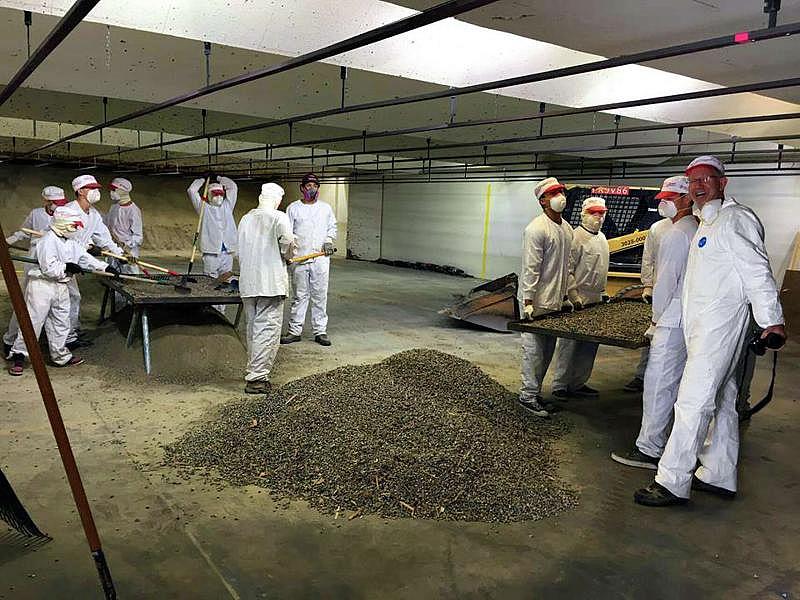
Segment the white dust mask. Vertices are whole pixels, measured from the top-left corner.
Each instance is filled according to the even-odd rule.
[[[706,224],[711,224],[717,218],[722,202],[721,198],[711,201],[704,204],[702,208],[699,212],[700,219]]]
[[[677,208],[674,202],[670,200],[661,200],[658,206],[658,213],[663,217],[673,219],[677,214]]]
[[[90,204],[94,204],[100,201],[101,197],[101,193],[99,189],[94,188],[89,190],[87,196],[87,200]]]
[[[581,225],[587,230],[594,234],[598,233],[602,227],[604,220],[604,215],[593,214],[589,213],[584,213],[581,218]]]
[[[565,208],[567,203],[566,197],[562,194],[557,194],[551,198],[549,202],[552,210],[560,214]]]

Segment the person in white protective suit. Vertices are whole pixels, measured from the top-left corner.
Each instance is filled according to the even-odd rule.
[[[82,211],[70,205],[57,208],[47,230],[36,245],[35,256],[38,263],[28,273],[29,280],[25,290],[25,300],[37,340],[43,327],[46,331],[51,359],[58,367],[80,365],[84,360],[72,355],[65,344],[70,329],[69,312],[70,298],[66,282],[82,269],[103,270],[118,275],[117,271],[112,267],[88,254],[82,246],[73,239],[82,226]],[[15,376],[21,375],[28,352],[21,331],[10,349],[8,373]]]
[[[23,230],[45,231],[49,226],[54,210],[59,206],[64,206],[67,202],[64,190],[56,186],[46,186],[42,191],[43,206],[35,208],[30,212],[21,225],[20,230],[7,237],[5,242],[10,246],[29,239],[29,256],[35,259],[35,248],[40,238]],[[9,326],[3,337],[4,355],[7,356],[17,336],[19,330],[16,315],[12,312],[9,322]],[[27,284],[27,274],[33,266],[27,263],[23,263],[23,271],[24,275],[20,283],[23,293]]]
[[[736,407],[737,390],[736,367],[747,330],[751,310],[756,323],[763,328],[763,339],[772,333],[782,341],[786,339],[783,314],[764,242],[764,228],[754,211],[723,195],[727,183],[724,166],[715,156],[701,156],[692,161],[686,169],[690,192],[700,223],[689,250],[682,297],[682,319],[687,350],[687,358],[674,409],[674,423],[653,483],[633,494],[637,503],[649,506],[665,506],[687,503],[691,489],[709,492],[732,499],[736,495],[739,434]]]
[[[113,240],[101,214],[94,206],[101,200],[101,186],[93,175],[81,175],[72,180],[72,187],[76,194],[76,199],[65,206],[80,211],[83,227],[79,229],[73,239],[92,254],[99,256],[102,250],[107,250],[113,253],[123,255],[123,250]],[[68,281],[68,287],[70,295],[70,323],[71,327],[67,340],[67,347],[71,350],[91,345],[81,329],[80,318],[80,310],[81,296],[76,277],[71,277]]]
[[[240,221],[238,233],[239,262],[240,266],[239,291],[243,302],[247,324],[246,334],[247,338],[248,360],[245,378],[245,393],[267,394],[271,388],[269,378],[280,343],[284,304],[288,288],[288,274],[285,261],[289,259],[294,248],[294,235],[287,215],[277,209],[284,194],[283,188],[274,183],[262,184],[258,207],[248,212]]]
[[[688,177],[676,176],[665,180],[657,197],[661,201],[657,210],[671,223],[660,238],[655,269],[655,282],[652,295],[652,325],[647,334],[651,339],[649,359],[644,380],[642,421],[639,435],[632,450],[611,453],[612,460],[629,466],[656,469],[670,431],[673,410],[686,360],[686,349],[682,325],[682,291],[690,245],[698,227],[697,219],[692,213]]]
[[[132,184],[128,179],[118,177],[112,180],[109,186],[112,205],[105,217],[105,223],[113,239],[123,248],[125,255],[137,259],[140,254],[140,248],[143,242],[143,225],[141,209],[131,199]],[[136,263],[132,261],[125,262],[112,258],[109,262],[122,273],[136,275],[140,274],[140,270]]]
[[[560,216],[566,206],[565,187],[555,178],[549,177],[536,184],[534,193],[544,213],[533,219],[525,229],[523,237],[522,266],[519,289],[519,299],[523,309],[522,319],[529,319],[547,313],[573,309],[572,303],[567,299],[569,258],[573,234],[572,227]],[[549,411],[541,396],[543,380],[552,358],[556,344],[556,337],[522,332],[521,337],[523,351],[522,364],[522,385],[519,398],[519,405],[532,415],[539,417],[549,417]]]
[[[642,300],[651,305],[653,289],[655,282],[655,264],[657,259],[659,242],[662,233],[666,231],[672,223],[670,219],[662,218],[651,225],[643,247],[643,252],[641,262],[641,282],[644,287],[642,291]],[[644,346],[641,351],[639,362],[633,379],[623,386],[626,391],[637,392],[643,392],[644,378],[649,355],[649,346]]]
[[[330,346],[331,342],[327,334],[327,298],[330,264],[330,256],[334,254],[334,245],[337,235],[337,222],[331,206],[319,200],[319,179],[311,172],[302,178],[300,189],[303,195],[302,199],[292,202],[286,210],[296,239],[298,257],[323,251],[324,255],[301,262],[291,267],[293,294],[287,335],[281,337],[281,343],[286,344],[300,341],[309,302],[311,302],[311,322],[316,342],[324,346]]]
[[[233,267],[233,258],[237,251],[238,242],[236,224],[233,215],[238,195],[238,186],[232,179],[218,175],[217,181],[209,184],[206,198],[201,197],[206,179],[195,179],[186,191],[198,215],[206,201],[200,235],[200,248],[202,255],[204,274],[217,279],[222,274],[231,272]]]
[[[607,211],[604,198],[590,197],[583,200],[580,226],[574,230],[569,259],[568,297],[576,310],[608,300],[605,290],[610,260],[608,242],[601,230]],[[599,343],[559,338],[556,347],[556,358],[553,383],[553,397],[557,399],[566,399],[572,396],[585,397],[598,397],[598,391],[586,385],[591,375]]]

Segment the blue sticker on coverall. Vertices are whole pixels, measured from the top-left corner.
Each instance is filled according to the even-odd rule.
[[[707,239],[706,237],[702,237],[698,242],[698,247],[703,247],[706,245]]]

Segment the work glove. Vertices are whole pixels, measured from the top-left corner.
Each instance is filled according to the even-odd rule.
[[[576,311],[582,310],[584,308],[583,304],[579,301],[575,300],[577,301],[571,301],[574,309]]]
[[[322,249],[325,254],[325,256],[330,256],[334,254],[335,250],[334,245],[330,242],[325,242],[323,245]]]
[[[235,184],[232,179],[224,176],[218,176],[216,179],[218,183],[220,183],[226,191],[231,188],[235,187]]]
[[[564,298],[562,302],[561,308],[561,312],[569,313],[574,312],[575,308],[573,304],[568,298]]]
[[[88,253],[93,256],[96,257],[102,256],[102,249],[94,245],[92,245],[87,248],[87,253]]]
[[[606,294],[602,294],[601,299],[601,303],[605,304],[610,302],[610,296]]]
[[[115,279],[120,279],[120,271],[114,267],[110,265],[105,269],[105,273],[109,273],[113,275]]]
[[[83,272],[83,270],[78,264],[67,262],[65,266],[65,273],[68,275],[73,275],[78,274]]]
[[[524,305],[523,309],[522,320],[532,320],[534,314],[535,308],[533,304],[527,304],[529,305]]]
[[[651,287],[645,287],[642,292],[642,300],[647,304],[652,304],[652,294],[653,288]]]

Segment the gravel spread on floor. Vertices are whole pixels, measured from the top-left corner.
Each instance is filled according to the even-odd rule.
[[[278,498],[303,499],[322,512],[350,518],[370,514],[393,517],[499,522],[542,519],[576,506],[577,494],[560,479],[554,442],[566,432],[568,426],[559,420],[541,420],[518,411],[515,395],[467,361],[433,350],[413,350],[396,354],[377,364],[344,367],[294,381],[267,395],[234,400],[218,408],[176,442],[165,447],[165,463],[179,468],[187,478],[198,471],[214,481],[221,479],[235,485],[255,484],[268,489]]]

